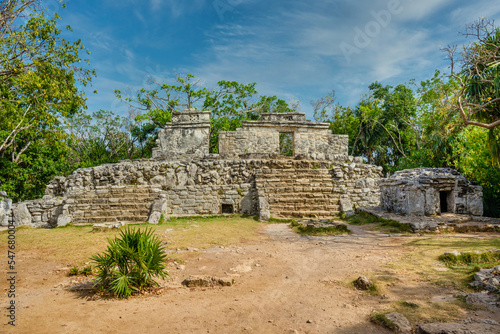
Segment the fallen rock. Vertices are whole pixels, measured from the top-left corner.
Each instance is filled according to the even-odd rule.
[[[467,294],[466,301],[469,304],[477,306],[482,306],[487,308],[493,311],[497,311],[499,306],[500,306],[498,295],[494,294],[487,293],[485,290],[484,292]]]
[[[231,278],[222,278],[213,276],[201,275],[191,275],[181,283],[187,287],[203,287],[226,286],[231,286],[234,284],[234,280]]]
[[[346,217],[350,217],[350,216],[354,215],[353,207],[351,201],[348,199],[340,199],[340,201],[339,202],[341,211],[344,212]]]
[[[101,223],[103,224],[93,224],[93,228],[94,230],[105,229],[117,229],[125,225],[125,223],[121,222],[117,223],[107,224]]]
[[[362,290],[367,290],[373,287],[373,283],[368,277],[364,276],[360,276],[354,283],[354,285],[357,289]]]
[[[499,333],[499,329],[497,325],[493,325],[478,323],[470,323],[466,324],[452,323],[431,323],[427,324],[418,325],[417,328],[416,333],[421,334],[486,334]]]
[[[403,315],[397,312],[393,312],[383,315],[393,326],[393,330],[400,333],[407,333],[411,332],[412,328],[410,323],[407,318]]]
[[[476,273],[474,277],[474,281],[470,283],[471,286],[483,289],[491,292],[495,292],[499,290],[500,286],[500,266],[496,266],[488,269],[481,269]],[[494,250],[497,251],[499,250]]]

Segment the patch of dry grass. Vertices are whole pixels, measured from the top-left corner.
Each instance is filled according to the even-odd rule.
[[[458,301],[448,302],[439,302],[431,303],[424,301],[411,302],[419,306],[417,307],[409,306],[408,302],[403,301],[399,302],[393,303],[393,307],[394,311],[401,313],[413,324],[425,322],[445,322],[456,321],[464,317],[466,313],[464,305],[461,305],[462,302]]]
[[[385,265],[396,277],[400,277],[402,281],[387,282],[387,286],[379,281],[379,287],[387,288],[388,293],[400,301],[390,303],[383,311],[383,313],[395,311],[405,315],[412,324],[427,322],[447,322],[459,320],[465,316],[468,310],[474,309],[474,307],[464,302],[463,298],[458,298],[440,301],[439,298],[433,300],[434,297],[442,297],[474,291],[469,285],[472,265],[445,266],[438,258],[442,253],[456,250],[460,252],[477,250],[482,251],[500,247],[500,235],[492,234],[493,235],[475,237],[456,235],[437,235],[430,237],[415,237],[405,245],[407,249],[398,259]]]
[[[262,224],[251,218],[246,218],[237,215],[229,216],[181,218],[171,220],[159,225],[141,224],[131,225],[139,228],[151,227],[166,244],[166,249],[184,249],[188,247],[199,248],[208,248],[216,246],[226,246],[240,243],[246,240],[256,240],[262,238],[257,231]],[[90,255],[104,251],[108,243],[108,238],[114,238],[120,231],[116,229],[101,231],[94,231],[92,226],[68,226],[61,228],[50,229],[20,228],[16,229],[16,252],[29,251],[33,256],[53,261],[61,261],[69,264],[81,266],[89,260]],[[2,231],[0,235],[0,252],[7,253],[7,231]]]
[[[167,249],[184,249],[188,247],[199,248],[209,248],[217,246],[226,246],[240,243],[249,240],[257,240],[263,238],[258,232],[259,229],[263,224],[249,217],[243,217],[239,215],[230,215],[232,216],[205,217],[176,218],[156,226],[157,232],[167,243]]]
[[[417,275],[426,279],[430,282],[439,286],[471,291],[472,290],[468,284],[472,271],[476,264],[466,265],[459,265],[448,267],[438,259],[441,254],[455,250],[460,252],[477,250],[484,251],[495,248],[500,248],[500,236],[494,235],[490,237],[435,236],[427,238],[417,238],[409,242],[406,246],[410,247],[410,251],[404,253],[400,260],[392,263],[388,266],[400,273],[412,276]]]

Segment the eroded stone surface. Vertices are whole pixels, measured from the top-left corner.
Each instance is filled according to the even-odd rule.
[[[482,187],[473,185],[462,175],[455,170],[448,168],[416,168],[397,172],[389,178],[385,179],[380,183],[381,189],[381,206],[384,210],[405,215],[418,216],[427,216],[438,215],[445,212],[461,214],[469,214],[477,216],[482,216],[483,212],[482,193]]]
[[[362,290],[367,290],[373,287],[373,283],[368,277],[364,276],[359,276],[354,283],[354,285],[357,289]]]
[[[403,315],[397,312],[390,312],[392,313],[385,314],[384,317],[391,322],[394,327],[393,329],[397,332],[400,333],[409,333],[412,329],[411,325],[407,318]]]
[[[232,278],[222,277],[224,278],[219,277],[204,275],[191,275],[181,283],[187,287],[204,287],[227,286],[231,286],[234,280]]]
[[[498,325],[481,323],[431,323],[427,324],[422,324],[417,326],[416,333],[421,334],[486,334],[499,333],[500,329]]]
[[[386,211],[378,207],[364,207],[356,209],[359,211],[364,211],[377,217],[396,221],[402,224],[409,224],[414,232],[440,232],[444,231],[455,232],[500,232],[500,219],[487,217],[459,214],[452,214],[450,213],[437,216],[407,216]]]

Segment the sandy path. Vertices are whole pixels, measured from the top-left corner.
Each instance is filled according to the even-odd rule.
[[[217,248],[189,254],[184,271],[171,267],[172,281],[164,283],[170,288],[160,295],[135,297],[127,300],[87,300],[84,294],[63,287],[73,279],[56,270],[65,265],[60,263],[43,262],[34,255],[19,253],[22,280],[18,284],[19,289],[17,318],[19,323],[14,330],[5,324],[0,328],[0,332],[25,333],[388,333],[383,329],[370,323],[368,317],[372,310],[389,301],[377,296],[372,296],[347,287],[341,282],[365,273],[383,270],[382,265],[403,250],[401,245],[405,238],[392,237],[357,226],[349,226],[353,234],[333,237],[302,237],[295,234],[284,224],[266,225],[261,232],[269,237],[264,241],[225,248]],[[192,289],[181,287],[180,282],[190,274],[204,274],[218,276],[233,275],[236,285],[224,288]],[[5,323],[5,310],[2,308],[2,324]]]

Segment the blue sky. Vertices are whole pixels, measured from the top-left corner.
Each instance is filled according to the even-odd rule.
[[[312,120],[311,101],[327,95],[332,90],[336,91],[337,100],[340,104],[354,106],[367,91],[370,83],[377,81],[390,85],[405,83],[412,79],[420,81],[431,77],[435,69],[446,71],[449,64],[440,48],[450,44],[462,44],[465,40],[458,32],[464,30],[466,24],[485,16],[500,23],[500,0],[457,1],[447,0],[363,0],[356,1],[338,0],[181,0],[67,0],[67,9],[61,9],[57,0],[42,0],[42,5],[62,16],[61,25],[71,24],[74,32],[69,37],[73,39],[80,38],[91,52],[91,66],[97,70],[97,75],[87,93],[89,112],[102,109],[126,113],[127,107],[115,99],[113,89],[132,90],[147,86],[148,75],[164,83],[178,74],[194,74],[208,88],[214,88],[218,80],[235,80],[241,83],[256,82],[259,94],[276,95],[284,99],[301,101],[301,110]],[[91,93],[95,88],[99,94]]]

